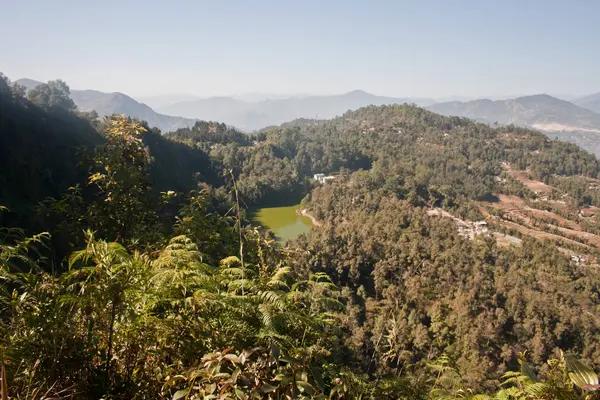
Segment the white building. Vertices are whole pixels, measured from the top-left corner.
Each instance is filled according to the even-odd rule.
[[[318,174],[314,174],[314,180],[315,180],[320,183],[325,183],[331,180],[335,179],[335,177],[333,176],[326,176],[325,174],[319,173]]]

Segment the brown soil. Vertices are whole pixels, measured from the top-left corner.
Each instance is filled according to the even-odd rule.
[[[304,209],[298,209],[297,212],[300,215],[310,218],[314,226],[320,227],[323,225],[322,221],[317,220],[308,210]]]
[[[600,236],[583,231],[578,221],[571,220],[550,211],[540,210],[526,205],[523,199],[516,196],[498,195],[498,202],[480,202],[480,208],[486,219],[493,219],[494,223],[516,230],[522,234],[542,239],[547,239],[573,246],[586,254],[594,248],[600,248]],[[503,211],[501,217],[493,216],[486,212],[485,207],[489,207]],[[495,235],[499,245],[510,245],[510,240],[499,235]],[[600,209],[593,209],[586,208],[588,216]],[[544,227],[553,228],[555,233],[547,232]],[[569,254],[574,255],[575,251],[563,249]],[[579,238],[587,243],[582,243],[572,238]]]
[[[513,178],[522,183],[528,188],[538,194],[550,194],[552,190],[552,187],[542,182],[530,179],[528,171],[522,171],[508,170],[508,172]]]
[[[555,234],[534,229],[528,228],[522,225],[509,221],[502,221],[502,224],[510,228],[512,228],[518,231],[522,234],[528,235],[540,239],[544,239],[553,240],[558,242],[567,243],[580,247],[587,250],[591,250],[590,246],[580,243],[574,240],[563,237]]]

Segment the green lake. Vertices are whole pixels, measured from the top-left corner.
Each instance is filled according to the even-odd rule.
[[[300,208],[300,204],[290,206],[268,207],[257,209],[250,213],[250,217],[253,222],[262,226],[272,231],[276,237],[277,241],[282,242],[293,238],[300,234],[309,232],[312,225],[310,218],[298,215],[295,211]]]

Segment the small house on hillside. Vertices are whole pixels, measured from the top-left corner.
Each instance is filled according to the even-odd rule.
[[[577,265],[581,265],[584,264],[585,260],[585,257],[582,255],[572,255],[571,257],[571,261]]]
[[[477,221],[473,223],[473,224],[475,231],[476,234],[484,234],[488,232],[488,226],[486,221]]]
[[[333,176],[326,176],[325,174],[321,173],[316,173],[318,174],[314,174],[314,180],[315,180],[320,183],[325,183],[328,181],[335,179],[335,177]]]

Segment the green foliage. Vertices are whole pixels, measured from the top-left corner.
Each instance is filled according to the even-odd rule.
[[[170,393],[175,392],[172,398],[198,399],[212,396],[223,398],[244,399],[326,399],[325,393],[327,389],[321,371],[317,368],[311,367],[307,360],[301,360],[280,355],[278,347],[271,347],[271,349],[256,348],[251,351],[245,351],[238,355],[226,352],[218,352],[205,355],[200,361],[200,365],[192,368],[183,374],[167,378],[163,389]]]
[[[598,301],[595,291],[599,281],[596,269],[574,265],[551,244],[524,237],[520,247],[499,248],[492,238],[478,237],[472,240],[462,237],[451,219],[427,215],[426,210],[414,207],[412,201],[390,193],[374,171],[340,176],[335,182],[312,191],[309,208],[323,224],[306,237],[299,238],[293,246],[304,250],[294,259],[293,270],[307,273],[326,272],[339,287],[348,287],[348,315],[342,326],[352,334],[345,343],[365,367],[373,368],[384,376],[408,369],[419,371],[433,357],[446,353],[454,360],[466,386],[478,391],[494,386],[501,375],[511,368],[517,351],[530,349],[533,362],[542,363],[559,348],[585,356],[585,362],[599,363],[597,336],[600,328],[595,317]]]
[[[483,218],[477,200],[494,200],[494,192],[532,198],[536,195],[506,173],[507,163],[570,194],[577,204],[597,204],[591,183],[598,177],[598,161],[575,147],[550,140],[537,133],[512,127],[495,129],[465,119],[442,117],[413,106],[368,107],[329,121],[298,121],[248,136],[222,124],[204,121],[163,138],[158,131],[119,115],[98,122],[93,114],[73,113],[66,84],[54,81],[31,92],[29,101],[0,76],[0,168],[0,201],[10,206],[24,202],[21,212],[26,228],[49,227],[53,236],[4,227],[0,228],[0,313],[1,357],[14,398],[186,398],[527,399],[576,399],[597,396],[598,377],[588,365],[599,366],[598,319],[600,277],[595,269],[572,263],[551,243],[524,238],[521,247],[499,248],[492,238],[467,239],[458,233],[453,221],[428,214],[428,209],[440,207],[466,219]],[[243,205],[297,200],[313,190],[303,203],[322,225],[283,249],[246,221]],[[313,173],[337,173],[334,181],[319,187],[310,181]],[[528,365],[518,353],[526,348],[539,370]],[[32,204],[50,195],[39,208],[43,221],[32,212]],[[575,355],[552,359],[559,347]],[[74,146],[85,145],[79,165]]]
[[[499,400],[574,400],[585,399],[589,400],[596,398],[594,393],[589,393],[598,390],[598,385],[590,385],[586,382],[598,380],[593,371],[572,356],[563,356],[561,351],[561,358],[548,360],[543,379],[538,378],[532,368],[524,361],[525,354],[519,355],[519,361],[521,368],[519,372],[508,372],[503,375],[501,384],[504,388],[499,390],[495,395],[473,394],[472,390],[463,388],[462,380],[456,369],[452,365],[446,356],[441,357],[430,367],[435,374],[434,383],[428,397],[433,400],[454,399]],[[576,390],[574,384],[583,390],[582,394]]]
[[[85,187],[73,186],[60,199],[48,198],[41,204],[40,213],[52,220],[58,220],[58,233],[73,238],[81,238],[80,232],[90,228],[101,236],[130,245],[134,242],[148,243],[156,238],[160,233],[160,223],[156,210],[159,206],[159,200],[152,191],[152,186],[150,170],[151,162],[147,149],[144,145],[141,136],[146,129],[138,123],[132,122],[123,116],[115,116],[106,119],[104,136],[106,141],[91,152],[85,154],[85,158],[82,164],[88,167],[88,175]]]
[[[59,197],[68,187],[85,178],[85,172],[78,166],[81,158],[77,150],[81,147],[91,147],[101,143],[103,139],[88,123],[70,112],[62,110],[46,110],[35,106],[9,93],[0,93],[0,203],[9,207],[13,213],[6,216],[6,220],[34,232],[41,230],[50,230],[51,225],[39,226],[35,216],[35,205],[46,197]]]
[[[69,110],[74,110],[76,107],[73,101],[70,97],[70,88],[63,80],[56,80],[54,81],[50,81],[46,84],[42,84],[33,89],[29,90],[28,95],[28,99],[34,104],[44,107],[54,107]]]
[[[98,201],[92,203],[88,210],[88,220],[96,222],[90,227],[101,232],[102,236],[113,238],[117,240],[140,239],[146,236],[144,231],[152,224],[155,214],[149,201],[149,193],[151,185],[149,171],[149,156],[140,136],[146,129],[138,124],[129,122],[124,116],[114,117],[108,121],[105,135],[107,142],[104,146],[98,147],[92,157],[92,167],[88,180],[88,185],[94,185],[98,190]]]
[[[193,127],[189,128],[183,128],[165,135],[171,139],[184,142],[192,146],[198,146],[209,152],[211,146],[218,145],[226,145],[232,143],[236,143],[240,145],[251,145],[250,137],[233,128],[229,127],[222,123],[202,121],[197,121]]]
[[[60,391],[70,388],[79,393],[112,393],[116,396],[141,396],[159,391],[162,386],[173,387],[169,376],[195,376],[193,363],[215,348],[231,348],[238,352],[260,345],[270,347],[277,360],[267,365],[277,369],[267,373],[265,384],[276,383],[282,373],[297,374],[294,387],[285,390],[313,394],[321,382],[309,381],[299,370],[313,371],[311,365],[329,354],[329,335],[335,331],[335,317],[330,313],[341,308],[335,297],[336,290],[323,275],[292,285],[288,268],[247,264],[243,278],[239,260],[234,256],[223,259],[218,267],[205,264],[196,244],[185,236],[174,237],[159,254],[132,253],[117,243],[98,240],[88,231],[85,249],[73,253],[69,260],[70,270],[57,277],[44,273],[24,275],[24,283],[15,288],[12,294],[10,318],[6,313],[5,337],[10,338],[5,347],[10,361],[9,375],[15,391],[34,389]],[[297,359],[302,359],[301,368],[292,367]],[[262,368],[262,360],[252,368]],[[263,393],[269,386],[259,386]],[[290,358],[279,356],[285,352]]]

